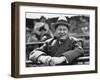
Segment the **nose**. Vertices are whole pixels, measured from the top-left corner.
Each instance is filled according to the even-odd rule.
[[[66,33],[62,30],[63,31],[60,31],[59,35],[62,36]]]
[[[64,30],[59,31],[62,33],[64,33]]]

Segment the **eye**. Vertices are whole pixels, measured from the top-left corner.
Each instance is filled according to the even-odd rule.
[[[57,29],[60,31],[62,31],[62,29],[60,28]]]
[[[68,29],[66,28],[62,29],[65,31],[68,31]]]
[[[63,31],[66,31],[66,29],[63,29]]]

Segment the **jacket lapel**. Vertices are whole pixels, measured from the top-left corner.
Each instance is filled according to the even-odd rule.
[[[67,51],[72,48],[72,42],[69,38],[67,39],[63,42],[62,41],[62,45],[61,43],[55,54],[56,57],[58,57],[62,55],[62,52],[63,54],[66,50]]]
[[[52,56],[54,56],[56,53],[59,47],[59,43],[58,40],[54,39],[56,40],[51,41],[53,42],[48,45],[48,49],[46,50],[48,50],[48,54]]]

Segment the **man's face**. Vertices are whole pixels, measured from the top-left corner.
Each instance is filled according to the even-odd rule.
[[[57,29],[56,27],[55,35],[57,38],[65,40],[63,39],[66,39],[68,36],[68,28],[64,25],[58,25]]]

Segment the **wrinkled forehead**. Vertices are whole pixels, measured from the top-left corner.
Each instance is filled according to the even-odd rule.
[[[62,24],[61,24],[56,27],[56,31],[58,29],[67,29],[68,31],[68,27],[66,25]]]

